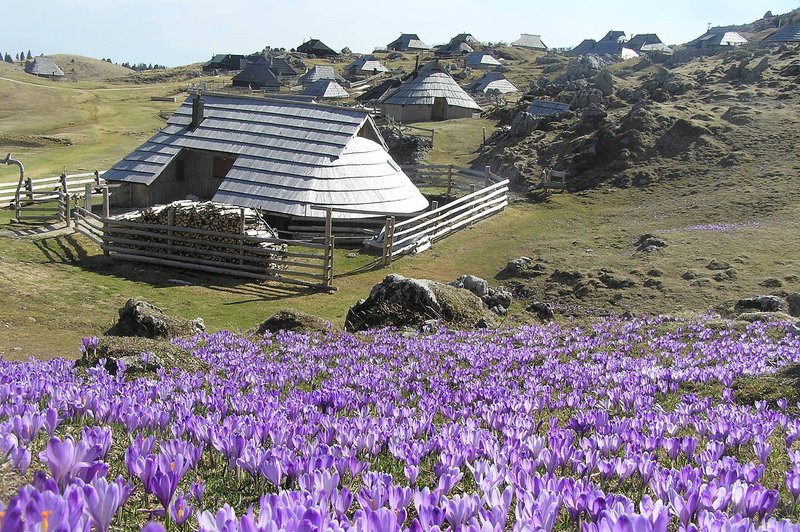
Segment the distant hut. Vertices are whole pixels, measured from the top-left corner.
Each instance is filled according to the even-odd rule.
[[[393,79],[388,79],[377,85],[372,87],[362,94],[356,97],[356,101],[364,103],[369,102],[376,102],[387,97],[391,92],[402,84],[400,80],[392,78]]]
[[[636,51],[629,47],[625,41],[625,32],[621,31],[611,30],[599,41],[592,39],[586,39],[567,53],[571,55],[602,55],[624,60],[636,57],[639,55]]]
[[[558,116],[569,112],[572,106],[568,103],[558,102],[547,100],[533,100],[528,107],[526,111],[532,115],[537,117],[546,116]]]
[[[277,78],[288,77],[293,77],[299,74],[285,57],[271,57],[267,59],[268,64],[268,68]]]
[[[406,52],[411,52],[428,51],[432,48],[420,40],[417,34],[402,34],[399,38],[387,45],[387,50]]]
[[[699,37],[689,42],[686,46],[690,48],[710,50],[730,48],[746,44],[749,41],[737,32],[729,30],[725,28],[718,27],[711,29]]]
[[[466,90],[470,92],[476,93],[480,92],[485,94],[495,90],[503,94],[505,94],[520,91],[500,72],[488,72],[482,77],[466,86]]]
[[[25,70],[26,73],[42,77],[53,79],[62,79],[65,75],[61,68],[57,65],[54,59],[50,57],[39,56],[34,58],[32,62],[26,65]]]
[[[262,57],[252,62],[243,70],[232,79],[232,86],[255,89],[263,89],[269,91],[278,91],[281,85],[280,81],[276,77],[269,68],[269,63]]]
[[[337,52],[326,45],[318,39],[311,39],[298,46],[297,51],[298,52],[319,57],[329,57],[338,55]]]
[[[764,39],[762,42],[766,44],[796,43],[800,42],[800,23],[795,23],[791,24],[788,24],[782,27],[776,32]]]
[[[435,51],[438,56],[455,56],[468,54],[478,49],[482,49],[484,45],[470,34],[466,33],[462,33],[452,38],[448,44],[436,47]]]
[[[382,65],[378,59],[370,55],[363,55],[345,67],[344,71],[346,77],[351,78],[367,77],[389,71],[386,67]]]
[[[317,99],[326,99],[347,98],[349,95],[344,88],[335,81],[330,79],[320,79],[310,84],[305,90],[303,94],[307,96],[311,96]]]
[[[625,47],[629,48],[638,53],[655,52],[660,52],[669,54],[672,53],[672,49],[661,41],[657,34],[637,34],[628,41],[624,43]]]
[[[366,111],[277,98],[255,98],[216,94],[188,97],[161,130],[105,173],[106,180],[120,185],[112,196],[113,200],[128,207],[147,207],[184,198],[188,194],[217,202],[258,209],[272,220],[322,218],[325,214],[311,207],[328,207],[391,213],[414,213],[426,209],[429,203],[391,157],[374,121]],[[333,218],[364,218],[364,215],[333,211]]]
[[[202,68],[203,72],[210,73],[221,71],[234,71],[243,70],[247,66],[248,62],[244,55],[236,54],[216,54],[207,62],[203,64]]]
[[[333,67],[329,65],[316,65],[302,76],[299,79],[300,85],[307,86],[319,80],[325,79],[343,83],[345,81],[341,76],[337,75]]]
[[[454,80],[437,61],[432,61],[408,77],[398,89],[382,100],[381,105],[384,114],[402,122],[415,122],[445,120],[449,119],[471,117],[480,112],[481,108]]]
[[[486,49],[487,50],[476,51],[466,55],[464,59],[465,63],[465,66],[474,69],[492,69],[496,67],[501,66],[501,62],[496,58],[494,56],[490,50]]]
[[[548,47],[542,42],[540,35],[522,33],[519,39],[511,43],[511,46],[533,50],[547,51]]]

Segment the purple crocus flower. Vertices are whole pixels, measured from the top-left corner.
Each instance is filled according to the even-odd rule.
[[[106,532],[109,528],[112,520],[117,511],[124,503],[130,492],[130,488],[121,476],[115,481],[109,483],[103,476],[95,479],[89,484],[84,485],[83,489],[83,493],[86,504],[86,508],[93,524],[101,532]]]
[[[193,508],[191,504],[189,504],[187,497],[182,493],[178,493],[169,507],[169,513],[171,520],[178,525],[182,525],[191,517]]]
[[[206,485],[204,480],[197,478],[197,480],[191,483],[189,489],[190,493],[197,503],[201,503],[202,501]]]
[[[168,471],[164,472],[159,468],[153,473],[149,483],[149,489],[166,510],[177,488],[179,479],[173,471]]]

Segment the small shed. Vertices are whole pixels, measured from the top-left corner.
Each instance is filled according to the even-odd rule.
[[[62,69],[58,66],[52,57],[39,56],[34,58],[32,62],[27,64],[25,68],[26,73],[42,77],[53,79],[61,79],[65,75]]]
[[[383,114],[401,122],[411,122],[434,121],[471,117],[481,112],[480,106],[469,96],[437,61],[432,61],[410,75],[400,87],[380,102]]]
[[[625,43],[625,47],[629,48],[638,53],[655,52],[672,53],[672,49],[661,41],[657,34],[637,34]]]
[[[687,47],[699,49],[707,49],[711,50],[738,46],[746,44],[749,41],[737,32],[717,27],[719,28],[712,28],[708,31],[696,39],[687,43]]]
[[[319,80],[331,80],[344,83],[344,79],[336,73],[333,66],[325,65],[316,65],[305,74],[299,78],[299,82],[304,86],[307,86]]]
[[[382,65],[378,59],[370,55],[363,55],[345,67],[344,71],[346,76],[351,78],[366,77],[389,71],[386,67]]]
[[[475,51],[465,56],[465,66],[474,69],[492,69],[501,66],[501,62],[492,54],[491,50],[485,49],[487,50]]]
[[[467,91],[475,93],[480,92],[485,94],[491,91],[496,90],[503,94],[517,92],[520,90],[512,84],[501,72],[487,72],[483,77],[470,83],[466,88]]]
[[[386,46],[387,50],[406,52],[428,51],[432,48],[420,40],[417,34],[406,34],[404,33],[397,39]]]
[[[484,45],[470,34],[468,33],[462,33],[452,38],[448,44],[436,47],[436,54],[442,56],[454,56],[467,54],[484,47]]]
[[[278,91],[281,85],[280,81],[276,77],[269,68],[269,63],[262,57],[248,64],[245,69],[232,78],[232,86],[237,87],[256,89],[262,89],[270,91]]]
[[[540,35],[522,33],[519,39],[511,43],[512,46],[534,50],[546,51],[548,48],[542,41]]]
[[[248,62],[244,55],[238,54],[216,54],[207,62],[203,64],[202,68],[203,72],[210,73],[218,71],[235,71],[242,70],[247,66]]]
[[[330,79],[320,79],[308,85],[304,91],[304,95],[313,97],[316,99],[326,99],[347,98],[349,95],[344,88],[335,81]]]
[[[118,186],[111,198],[118,206],[147,207],[184,198],[190,194],[204,200],[257,209],[274,220],[322,218],[325,214],[311,207],[333,207],[392,213],[413,213],[426,209],[428,202],[387,152],[385,143],[368,112],[351,108],[330,106],[276,97],[259,98],[216,94],[187,97],[161,130],[105,173],[103,178]],[[365,218],[359,214],[333,212],[334,218]]]
[[[791,23],[793,24],[788,24],[778,29],[778,31],[767,37],[762,42],[767,44],[796,43],[800,42],[800,23]]]
[[[586,39],[567,53],[571,55],[602,55],[624,60],[636,57],[640,54],[627,46],[627,43],[617,42],[613,40],[606,40],[596,41],[593,39]]]
[[[326,57],[338,55],[337,52],[326,45],[318,39],[311,39],[298,46],[297,51],[298,52],[319,57]]]
[[[562,114],[570,111],[571,107],[569,103],[558,102],[547,100],[532,100],[526,111],[534,116],[550,116]]]

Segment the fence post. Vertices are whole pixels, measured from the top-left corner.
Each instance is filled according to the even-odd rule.
[[[20,222],[21,209],[20,190],[17,190],[15,194],[15,218],[17,222]]]
[[[28,198],[32,200],[33,198],[33,184],[32,180],[29,176],[26,180],[26,186],[27,190]]]
[[[101,247],[102,247],[104,256],[109,256],[108,246],[109,240],[109,223],[108,218],[104,218],[102,222],[103,222],[103,235],[102,239],[103,243]]]
[[[96,168],[96,170],[94,170],[95,182],[96,186],[100,187],[100,181],[99,172]]]
[[[453,166],[448,164],[447,190],[447,194],[448,198],[451,194],[452,186],[452,180]]]
[[[71,204],[70,206],[71,200],[69,194],[65,193],[62,193],[61,197],[63,201],[64,207],[64,215],[67,229],[71,226]]]
[[[484,169],[484,186],[487,187],[490,185],[491,181],[491,166],[486,165]]]
[[[384,268],[389,266],[392,261],[393,247],[395,218],[392,216],[386,218],[384,230],[383,252],[382,257],[382,265]]]
[[[240,207],[240,215],[239,234],[243,236],[245,233],[245,228],[246,224],[245,217],[245,209]],[[243,247],[244,249],[245,242],[243,238],[240,238],[239,243],[241,248],[239,251],[240,258],[239,260],[240,264],[244,264],[244,257],[245,253]]]
[[[92,211],[92,194],[93,188],[91,183],[87,183],[85,186],[84,203],[84,210],[91,213]]]
[[[473,182],[471,185],[470,183],[470,194],[474,193],[476,190],[476,186]]]
[[[436,131],[434,130],[432,130],[431,133],[431,147],[433,147],[435,143],[435,135]]]
[[[333,245],[332,222],[332,208],[325,208],[325,234],[324,238],[325,246],[324,273],[323,287],[327,289],[332,289],[333,270]]]
[[[436,202],[435,200],[431,202],[431,209],[429,210],[434,210],[438,209],[439,205],[437,200]]]
[[[109,194],[109,190],[107,186],[102,188],[103,198],[103,218],[110,218],[110,207]]]
[[[67,179],[67,178],[66,174],[62,173],[60,176],[60,178],[62,189],[65,194],[69,194]]]

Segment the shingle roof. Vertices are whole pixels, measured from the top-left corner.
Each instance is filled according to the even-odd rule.
[[[601,42],[612,42],[617,43],[622,41],[626,36],[625,31],[611,30],[601,39]]]
[[[309,85],[304,92],[305,95],[320,98],[347,98],[349,95],[344,88],[334,81],[329,79],[320,79]]]
[[[367,91],[355,98],[358,101],[363,102],[379,100],[385,96],[390,91],[401,85],[401,81],[397,79],[389,79],[384,81],[380,84],[367,90]]]
[[[624,46],[638,52],[645,51],[671,51],[671,48],[665,45],[658,36],[657,34],[637,34],[628,41],[624,43]]]
[[[796,23],[792,24],[788,24],[779,29],[777,32],[764,39],[764,42],[800,42],[800,23]]]
[[[297,51],[303,53],[321,56],[332,55],[337,55],[337,52],[326,45],[318,39],[310,39],[310,40],[297,47]]]
[[[296,76],[298,73],[284,57],[270,57],[268,61],[268,67],[271,72],[277,76]]]
[[[232,78],[233,86],[251,86],[255,88],[268,87],[280,87],[281,84],[269,68],[268,62],[264,58],[260,58],[248,64],[246,68]]]
[[[510,81],[509,82],[501,72],[487,72],[484,76],[468,85],[467,88],[470,92],[482,92],[486,93],[491,90],[497,90],[504,94],[519,91]]]
[[[309,85],[314,82],[323,79],[333,80],[339,82],[345,82],[342,78],[336,74],[333,66],[325,65],[316,65],[305,74],[299,78],[299,82],[304,85]]]
[[[499,66],[502,64],[487,50],[473,52],[465,56],[465,65],[471,67]]]
[[[379,60],[370,55],[363,55],[345,67],[345,71],[354,70],[357,72],[371,73],[376,72],[388,72],[387,68],[381,64]]]
[[[547,46],[542,42],[540,35],[532,34],[528,34],[522,33],[519,39],[511,43],[512,46],[514,46],[533,49],[546,50]]]
[[[63,77],[64,73],[60,67],[56,63],[52,57],[39,56],[34,58],[33,62],[29,63],[25,68],[25,72],[40,76],[46,76]]]
[[[576,55],[586,54],[607,55],[624,58],[634,57],[638,55],[635,51],[628,47],[626,43],[620,43],[612,41],[596,41],[592,39],[586,39],[577,46],[568,52],[569,54]]]
[[[470,53],[478,48],[482,48],[483,44],[468,33],[463,33],[454,37],[445,45],[436,48],[438,54],[457,54]]]
[[[748,43],[748,42],[743,36],[738,33],[733,31],[729,31],[724,28],[711,28],[709,31],[697,38],[687,44],[691,46],[698,46],[702,45],[707,46],[735,46]]]
[[[403,51],[410,50],[430,50],[431,48],[426,44],[420,40],[417,34],[402,34],[399,38],[387,45],[387,49],[391,49]]]
[[[433,105],[435,98],[440,97],[445,97],[449,106],[462,107],[481,111],[480,107],[455,81],[439,64],[438,61],[434,61],[420,68],[416,77],[412,76],[407,79],[401,87],[381,103],[393,105]]]
[[[204,122],[190,131],[193,96],[184,101],[164,128],[104,174],[109,181],[151,184],[183,148],[236,155],[236,161],[213,197],[214,201],[289,215],[320,217],[321,213],[310,210],[310,206],[343,206],[355,209],[413,213],[426,207],[428,203],[387,153],[373,121],[365,111],[271,98],[250,98],[205,94]],[[359,217],[355,215],[333,214],[338,217]]]
[[[546,100],[533,100],[528,107],[527,112],[535,116],[547,116],[560,114],[569,111],[571,106],[567,103],[557,102]]]

